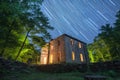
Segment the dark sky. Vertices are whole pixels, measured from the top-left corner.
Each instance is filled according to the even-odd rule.
[[[53,39],[65,33],[71,36],[83,41],[87,43],[89,43],[93,42],[94,37],[101,31],[99,30],[101,26],[106,24],[109,23],[112,25],[115,21],[116,17],[115,16],[117,11],[120,10],[120,0],[44,0],[43,4],[42,5],[42,10],[45,15],[49,18],[50,25],[54,27],[55,29],[52,31],[50,31],[51,34]]]

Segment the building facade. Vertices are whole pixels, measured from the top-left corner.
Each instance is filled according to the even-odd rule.
[[[87,49],[87,47],[86,43],[85,43],[81,41],[66,34],[64,34],[62,35],[57,38],[53,40],[52,40],[44,46],[41,50],[41,58],[40,60],[41,64],[53,64],[68,63],[81,63],[79,64],[84,63],[90,62],[89,61]]]

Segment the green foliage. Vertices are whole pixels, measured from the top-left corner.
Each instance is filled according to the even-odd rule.
[[[94,58],[94,62],[105,61],[116,60],[120,60],[120,40],[119,42],[120,38],[120,11],[119,11],[116,16],[117,18],[116,22],[115,22],[113,27],[111,26],[109,25],[111,24],[107,24],[103,26],[102,26],[100,30],[101,30],[101,33],[99,34],[98,35],[95,39],[93,43],[88,46],[88,48],[90,53],[90,57],[91,59],[91,54]]]
[[[30,43],[38,44],[39,47],[44,45],[46,39],[50,39],[50,34],[48,32],[49,29],[53,29],[49,24],[48,20],[41,11],[40,7],[43,0],[1,0],[0,3],[0,56],[1,56],[7,59],[17,59],[18,57],[18,60],[22,61],[23,57],[24,54],[24,60],[26,63],[27,59],[32,58],[28,55],[31,54],[36,54],[35,52],[35,48],[32,48],[32,49],[28,47]],[[41,36],[39,37],[36,36],[36,34],[41,34]],[[28,41],[28,36],[29,38],[32,41]],[[34,38],[30,36],[35,36]],[[34,45],[31,46],[34,47]],[[20,57],[21,55],[22,57],[22,58]]]
[[[91,53],[93,52],[89,50],[89,56],[90,60],[92,63],[95,62],[93,54],[95,53]]]
[[[24,8],[27,6],[27,9],[22,13],[25,15],[20,18],[26,18],[22,20],[24,20],[25,28],[27,32],[24,40],[21,46],[21,48],[20,48],[16,57],[15,60],[17,60],[17,59],[21,53],[21,52],[24,47],[26,41],[29,35],[30,36],[33,35],[31,36],[38,34],[39,33],[42,35],[39,37],[46,39],[50,39],[50,35],[47,30],[49,29],[53,29],[54,28],[50,26],[48,22],[48,20],[43,14],[40,9],[40,3],[42,3],[38,1],[40,0],[35,0],[31,1],[28,1]],[[40,43],[43,43],[43,39],[42,42]],[[34,40],[33,38],[32,42]]]
[[[93,43],[88,46],[89,56],[92,61],[90,62],[95,62],[104,61],[108,61],[112,60],[111,53],[110,55],[109,49],[105,43],[101,38],[101,40],[97,38],[96,39],[94,42],[95,43]]]

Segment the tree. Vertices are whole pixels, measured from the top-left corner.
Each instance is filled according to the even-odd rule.
[[[112,60],[119,60],[120,58],[120,50],[119,52],[120,48],[120,40],[119,42],[120,38],[120,11],[118,11],[117,16],[116,14],[117,19],[115,23],[114,22],[114,26],[110,26],[110,24],[103,25],[100,30],[101,30],[101,33],[99,34],[98,35],[95,39],[95,41],[90,45],[89,46],[90,53],[94,53],[93,52],[97,54],[102,53],[101,54],[103,55],[103,58],[100,59],[104,60],[102,59],[104,58],[105,61]],[[95,61],[95,57],[97,58],[99,59],[101,57],[98,57],[98,54],[97,57],[96,56],[96,55],[93,55]]]
[[[11,47],[11,44],[15,49],[13,50],[17,49],[18,51],[18,47],[20,47],[21,46],[15,59],[17,59],[19,56],[21,52],[26,44],[26,42],[28,39],[28,37],[35,35],[39,33],[41,38],[45,38],[43,39],[45,40],[50,38],[50,35],[47,30],[49,29],[53,29],[49,24],[48,20],[41,11],[40,8],[40,6],[43,0],[1,0],[0,3],[0,34],[1,34],[0,37],[0,49],[1,53],[0,51],[1,56],[3,56],[5,52],[5,50],[8,51],[10,51]],[[26,36],[23,37],[25,37],[24,40],[20,40],[21,36],[25,35],[26,32]]]
[[[108,46],[105,44],[104,40],[98,37],[96,37],[94,41],[95,42],[91,44],[90,43],[88,47],[89,55],[89,56],[91,60],[91,62],[95,62],[104,61],[108,61],[112,60],[111,54],[110,54]]]
[[[52,29],[54,28],[50,26],[48,22],[48,20],[43,14],[40,9],[40,4],[35,2],[36,1],[31,1],[33,2],[29,2],[29,4],[27,6],[29,7],[24,13],[25,16],[23,17],[26,17],[27,20],[25,21],[28,22],[26,27],[25,27],[27,31],[26,36],[18,53],[15,59],[16,60],[19,56],[23,48],[27,38],[29,35],[30,33],[30,35],[34,34],[39,33],[42,35],[40,36],[41,38],[50,39],[50,35],[47,30],[48,29]]]
[[[113,59],[116,59],[120,57],[120,55],[119,48],[120,50],[119,45],[120,47],[119,42],[119,38],[120,32],[117,32],[120,30],[115,28],[117,27],[110,27],[109,23],[108,25],[107,23],[106,26],[102,26],[101,28],[101,32],[98,36],[105,41],[106,44],[109,48],[109,50],[111,54],[113,57]],[[116,30],[116,31],[115,32],[115,30]]]
[[[0,3],[0,45],[1,43],[0,47],[1,45],[0,55],[3,56],[5,51],[5,48],[8,47],[14,47],[19,45],[18,41],[18,37],[17,34],[20,34],[23,29],[21,22],[21,21],[19,16],[21,11],[22,10],[18,9],[17,3],[18,5],[18,0],[13,1],[11,0],[1,0]]]
[[[115,36],[114,34],[116,48],[117,50],[118,56],[119,54],[119,60],[120,58],[120,50],[119,52],[120,48],[120,40],[119,42],[120,38],[120,11],[118,11],[116,15],[117,18],[115,23],[113,24],[115,25],[114,30]]]

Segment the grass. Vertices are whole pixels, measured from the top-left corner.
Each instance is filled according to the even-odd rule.
[[[39,72],[34,70],[30,70],[30,71],[25,69],[25,71],[21,70],[23,71],[20,70],[16,71],[17,70],[13,71],[4,71],[4,76],[1,78],[0,76],[0,80],[84,80],[84,76],[87,74],[94,75],[100,75],[108,77],[107,78],[107,80],[120,80],[120,73],[115,73],[111,71],[107,72],[109,71],[105,72],[101,72],[103,73],[97,72],[98,73],[88,72],[84,73],[78,72],[73,72],[59,73],[53,73],[45,72],[47,73],[43,72]],[[1,76],[1,72],[0,74]]]
[[[107,80],[120,80],[120,73],[118,72],[119,70],[117,72],[113,70],[109,70],[107,71],[105,70],[104,72],[102,69],[101,71],[98,71],[95,73],[95,72],[91,72],[89,69],[88,72],[85,72],[86,73],[78,72],[77,69],[73,70],[74,72],[67,72],[66,70],[65,71],[60,71],[60,72],[65,72],[65,73],[55,73],[55,72],[57,72],[57,69],[59,70],[62,70],[62,69],[58,69],[59,67],[57,69],[55,69],[55,71],[53,71],[54,73],[49,73],[52,72],[51,70],[54,70],[54,66],[53,69],[52,69],[49,67],[49,69],[47,68],[49,70],[50,69],[50,71],[49,71],[45,73],[45,72],[38,71],[39,69],[36,67],[35,66],[29,66],[19,62],[12,62],[8,60],[0,59],[0,80],[84,80],[84,77],[87,74],[96,76],[96,75],[106,76],[107,77]],[[70,67],[70,68],[65,68],[65,69],[68,69],[68,71],[70,71],[69,69],[71,68],[75,68],[68,65],[68,67]],[[43,71],[44,71],[44,69],[46,69],[46,67],[43,68]],[[60,67],[60,68],[62,68]],[[64,69],[63,70],[64,70]]]
[[[77,72],[65,73],[50,73],[36,72],[35,71],[30,73],[15,72],[11,72],[3,79],[6,80],[84,80],[82,76],[81,77],[81,73]]]
[[[18,71],[14,72],[16,71],[12,72],[8,72],[8,74],[4,77],[5,78],[1,80],[84,80],[84,76],[85,74],[89,74],[90,73],[85,73],[75,72],[61,73],[49,73],[34,71],[33,70],[29,72],[22,72]],[[103,73],[101,74],[103,75],[107,76],[107,80],[120,80],[120,77],[118,76],[109,76],[109,74],[107,74],[108,72],[107,73],[105,72]],[[102,73],[92,73],[90,74],[97,75],[102,75],[100,74]]]
[[[102,75],[107,77],[107,80],[120,80],[120,73],[118,72],[116,72],[112,70],[108,71],[99,72],[93,73],[95,72],[89,72],[91,71],[84,73],[75,71],[73,72],[59,73],[55,73],[45,72],[47,73],[43,72],[37,71],[35,67],[31,67],[27,66],[27,67],[21,64],[21,65],[22,66],[18,65],[18,63],[14,65],[10,64],[11,65],[5,65],[4,63],[4,65],[0,63],[0,80],[84,80],[84,76],[87,74],[94,75]],[[7,61],[6,64],[8,64]]]

